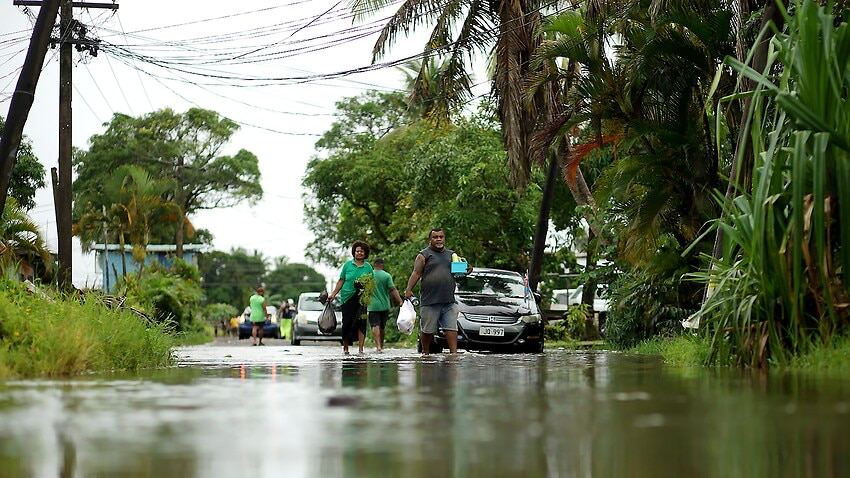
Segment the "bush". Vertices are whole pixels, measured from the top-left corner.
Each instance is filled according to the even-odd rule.
[[[174,326],[179,332],[191,328],[193,322],[200,319],[203,293],[199,283],[197,269],[180,260],[176,260],[173,267],[168,270],[158,265],[150,266],[140,278],[133,276],[127,276],[118,284],[118,290],[127,297],[130,302],[148,312],[157,322]]]
[[[114,370],[132,370],[170,365],[173,340],[159,325],[151,327],[127,310],[109,310],[96,295],[67,298],[57,294],[53,297],[43,293],[30,294],[22,283],[0,280],[0,377],[66,376],[90,372]]]
[[[619,348],[629,348],[652,336],[675,336],[684,332],[680,322],[696,311],[701,298],[701,287],[693,282],[684,281],[682,277],[691,270],[691,265],[673,249],[663,249],[653,257],[653,261],[642,268],[635,268],[620,275],[609,287],[609,308],[605,324],[605,337],[613,345]]]

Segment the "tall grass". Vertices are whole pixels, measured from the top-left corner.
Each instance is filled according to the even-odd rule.
[[[790,363],[793,358],[828,343],[848,326],[847,313],[850,306],[850,143],[850,32],[846,23],[836,26],[836,19],[826,8],[810,0],[797,1],[793,16],[786,14],[787,32],[775,34],[771,40],[767,68],[761,73],[731,58],[726,62],[741,75],[753,80],[751,118],[746,122],[755,158],[752,193],[735,198],[731,204],[724,204],[724,215],[716,224],[726,232],[722,259],[700,278],[709,282],[712,292],[699,313],[711,336],[710,362],[757,366]]]
[[[19,377],[49,377],[66,376],[90,372],[114,370],[131,370],[170,365],[173,338],[162,329],[148,326],[130,312],[109,310],[94,297],[83,299],[67,298],[28,293],[22,283],[2,281],[0,285],[0,378]]]

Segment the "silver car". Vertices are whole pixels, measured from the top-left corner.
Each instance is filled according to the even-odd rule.
[[[342,315],[340,307],[336,303],[334,308],[337,321],[337,327],[332,334],[325,334],[320,331],[318,327],[318,319],[325,306],[319,300],[319,292],[310,292],[308,293],[302,293],[299,297],[297,305],[297,313],[292,323],[291,338],[291,344],[295,346],[300,345],[302,340],[315,341],[336,341],[341,342],[342,334]]]

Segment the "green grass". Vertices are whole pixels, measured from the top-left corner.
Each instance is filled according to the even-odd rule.
[[[171,350],[173,338],[160,328],[147,326],[137,317],[125,311],[108,310],[95,298],[80,299],[30,295],[21,283],[4,281],[0,285],[0,378],[29,377],[59,377],[99,371],[132,370],[169,365],[172,361]]]
[[[685,335],[669,338],[660,338],[658,337],[649,339],[628,350],[627,352],[648,355],[660,355],[666,363],[677,366],[701,366],[706,363],[710,350],[710,344],[705,338]]]
[[[850,337],[842,337],[832,341],[832,344],[817,346],[808,353],[792,358],[789,368],[801,370],[826,371],[831,372],[836,371],[847,373],[850,369]]]

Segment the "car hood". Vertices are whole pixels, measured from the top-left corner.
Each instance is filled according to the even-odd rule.
[[[459,306],[459,311],[463,313],[500,316],[510,316],[531,314],[536,308],[525,299],[521,298],[504,297],[491,295],[466,294],[462,295],[456,295],[456,300]]]

